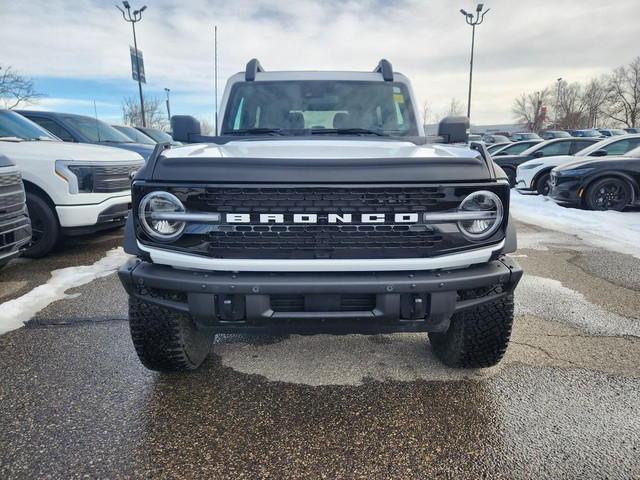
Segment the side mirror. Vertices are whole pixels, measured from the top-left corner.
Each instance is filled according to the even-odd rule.
[[[451,117],[446,117],[439,123],[438,132],[438,136],[442,137],[444,143],[464,143],[468,142],[469,119],[464,116],[449,116]]]
[[[608,154],[608,152],[606,150],[602,149],[598,150],[597,150],[592,153],[591,152],[591,156],[597,157],[601,157],[609,155]]]
[[[533,153],[533,155],[534,158],[540,158],[544,156],[544,152],[540,150],[537,151]]]
[[[186,115],[176,115],[171,117],[171,128],[173,139],[180,142],[186,143],[190,143],[195,140],[195,138],[201,135],[201,127],[199,121],[194,117]]]

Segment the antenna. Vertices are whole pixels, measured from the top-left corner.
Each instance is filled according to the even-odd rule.
[[[100,136],[100,132],[98,123],[97,110],[95,98],[93,102],[94,106],[94,113],[96,121],[96,127],[98,139],[98,143],[99,142],[101,141]]]
[[[215,130],[217,136],[218,134],[218,79],[217,56],[217,24],[214,30],[214,68],[215,72],[214,77],[215,108]]]

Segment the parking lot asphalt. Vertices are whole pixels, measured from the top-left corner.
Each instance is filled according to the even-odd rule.
[[[72,296],[43,308],[25,327],[0,337],[0,478],[265,478],[390,479],[471,478],[640,478],[640,365],[638,259],[588,246],[578,238],[519,224],[520,249],[514,254],[526,273],[516,293],[516,319],[509,349],[499,366],[478,370],[456,370],[442,366],[433,355],[425,334],[255,337],[233,335],[217,337],[211,355],[200,370],[186,374],[160,374],[146,370],[138,361],[130,341],[126,319],[126,297],[114,274],[66,292]],[[8,266],[0,282],[0,301],[20,296],[46,277],[36,280],[37,261]],[[94,242],[43,261],[55,269],[66,262],[93,263],[119,242],[117,236],[92,238]]]

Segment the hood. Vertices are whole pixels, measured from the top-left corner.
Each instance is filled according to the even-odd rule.
[[[9,141],[0,141],[0,152],[17,161],[22,158],[37,159],[81,161],[137,161],[141,160],[140,155],[130,151],[104,146],[71,143],[55,141],[21,141],[17,142]]]
[[[576,157],[569,155],[560,155],[558,156],[554,156],[535,158],[522,163],[520,166],[521,167],[532,164],[538,164],[548,166],[559,165],[576,159]]]
[[[418,181],[441,182],[483,181],[493,177],[488,165],[478,152],[467,148],[444,145],[416,145],[409,142],[385,139],[375,140],[345,140],[333,139],[289,139],[233,141],[223,145],[201,144],[170,148],[151,163],[139,177],[154,181],[203,182],[218,182],[319,183],[414,182]]]
[[[593,167],[604,168],[615,168],[619,166],[624,166],[629,164],[629,162],[640,162],[640,158],[635,157],[617,156],[608,156],[604,157],[582,157],[585,159],[578,160],[563,164],[560,168],[564,170]]]
[[[419,145],[406,141],[401,141],[393,139],[363,140],[332,139],[322,138],[255,140],[241,140],[229,142],[223,145],[207,144],[196,144],[172,148],[164,152],[163,156],[170,158],[195,158],[199,157],[216,158],[259,158],[322,159],[369,158],[393,158],[420,157],[424,158],[443,157],[455,157],[474,158],[478,156],[478,152],[466,148],[439,144]]]

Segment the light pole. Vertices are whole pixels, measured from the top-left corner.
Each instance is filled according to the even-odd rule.
[[[170,106],[169,94],[170,90],[169,88],[164,88],[164,89],[166,93],[166,103],[167,111],[169,122],[171,121]]]
[[[117,4],[116,6],[122,13],[124,19],[132,24],[133,30],[134,45],[136,60],[136,64],[138,75],[138,82],[141,108],[142,126],[146,127],[144,104],[142,88],[141,75],[135,28],[135,23],[141,20],[142,12],[148,7],[144,6],[139,10],[130,11],[131,7],[128,1],[122,1],[123,5],[126,9],[126,13]]]
[[[555,119],[555,130],[559,129],[558,128],[558,121],[559,107],[558,109],[559,104],[560,90],[562,78],[558,78],[557,81],[557,93],[556,98]]]
[[[467,13],[464,9],[459,10],[465,17],[466,23],[472,26],[472,39],[471,54],[470,67],[469,82],[468,103],[467,116],[470,120],[471,98],[472,84],[473,62],[474,53],[475,33],[475,29],[476,25],[480,25],[483,21],[484,17],[490,9],[488,9],[483,13],[481,14],[483,8],[483,4],[478,4],[476,10],[476,14],[471,13]]]

